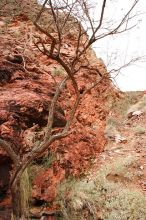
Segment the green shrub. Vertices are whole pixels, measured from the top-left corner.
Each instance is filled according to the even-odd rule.
[[[141,135],[146,133],[146,129],[144,127],[140,126],[137,126],[133,128],[135,134],[140,135]]]

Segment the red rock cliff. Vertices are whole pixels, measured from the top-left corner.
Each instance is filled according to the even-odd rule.
[[[33,144],[35,138],[39,138],[36,134],[41,136],[41,132],[46,125],[50,102],[55,92],[56,82],[59,82],[62,77],[63,71],[56,63],[40,53],[35,47],[33,43],[33,35],[36,31],[31,22],[25,20],[21,17],[15,17],[5,30],[5,18],[2,18],[0,24],[3,32],[0,36],[0,48],[1,52],[0,57],[0,137],[11,142],[15,151],[21,155],[30,150]],[[111,101],[117,96],[109,80],[106,76],[106,79],[101,81],[93,90],[86,94],[84,98],[81,102],[77,111],[74,122],[71,128],[71,133],[67,137],[52,144],[51,149],[51,153],[55,154],[55,159],[52,163],[51,168],[41,168],[36,172],[36,176],[33,181],[33,190],[32,195],[35,200],[52,201],[56,194],[55,186],[64,178],[70,175],[79,175],[85,172],[89,167],[93,158],[98,157],[98,155],[104,148],[106,141],[104,135],[105,122],[109,111]],[[68,83],[58,102],[55,113],[54,126],[54,132],[62,127],[66,124],[67,117],[67,112],[71,109],[74,98],[74,92],[71,83]],[[97,73],[88,69],[86,64],[76,79],[78,83],[81,93],[85,85],[95,80]],[[108,75],[106,69],[101,59],[96,58],[94,53],[91,49],[87,55],[90,63],[94,68],[98,68],[102,74]],[[1,189],[8,188],[4,182],[9,179],[10,162],[6,164],[8,157],[2,148],[0,151],[0,158],[7,167],[7,173],[1,182]],[[69,38],[65,40],[64,51],[70,58],[74,47],[74,40]],[[0,177],[3,172],[3,166],[1,163],[0,172]],[[50,75],[53,73],[53,77]]]

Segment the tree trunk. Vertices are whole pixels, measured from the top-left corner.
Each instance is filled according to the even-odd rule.
[[[12,219],[14,220],[18,220],[23,219],[21,218],[25,215],[23,215],[23,211],[21,205],[21,191],[20,187],[21,189],[20,184],[21,186],[20,181],[21,180],[16,180],[13,184],[11,189],[12,199],[12,206],[13,212],[12,216],[13,214]]]
[[[28,177],[27,169],[26,169],[21,176],[16,178],[13,183],[11,187],[12,203],[12,220],[25,220],[29,219],[29,213],[28,215],[29,208],[28,204],[30,192],[29,178]]]

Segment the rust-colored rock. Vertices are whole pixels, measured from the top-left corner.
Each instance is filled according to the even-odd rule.
[[[23,67],[21,65],[13,66],[13,64],[8,62],[4,61],[0,63],[0,72],[2,72],[0,80],[1,84],[0,93],[0,137],[4,139],[12,142],[16,151],[22,150],[23,144],[22,136],[25,131],[30,128],[37,124],[40,128],[46,125],[50,102],[51,99],[54,92],[54,85],[53,81],[50,76],[46,74],[42,74],[38,75],[36,74],[32,76],[28,76],[24,70],[22,71]],[[58,105],[56,109],[54,123],[54,127],[60,127],[65,126],[66,122],[63,111],[59,105]],[[12,73],[10,74],[7,77],[7,73]]]
[[[61,76],[56,76],[55,81],[51,74],[52,70],[59,67],[54,61],[50,60],[44,55],[37,51],[32,42],[31,37],[28,37],[27,48],[23,55],[23,48],[25,48],[25,43],[24,34],[31,32],[36,31],[30,22],[25,21],[25,27],[22,19],[18,19],[17,23],[14,19],[8,27],[7,36],[0,36],[0,42],[4,42],[0,46],[0,50],[4,52],[0,56],[0,138],[10,141],[13,145],[14,150],[18,153],[23,154],[31,149],[35,140],[35,133],[39,134],[40,138],[43,136],[43,130],[46,125],[50,102],[55,92],[56,84],[61,80]],[[36,200],[52,202],[57,194],[57,185],[66,177],[70,175],[78,176],[89,168],[93,159],[102,151],[106,142],[104,135],[105,122],[109,111],[107,104],[109,100],[115,94],[109,80],[107,79],[100,82],[93,90],[86,94],[80,104],[75,116],[74,122],[72,126],[70,135],[61,140],[55,142],[49,147],[56,158],[51,167],[44,169],[37,173],[33,181],[33,186],[32,197]],[[54,132],[65,126],[68,115],[75,98],[73,87],[69,81],[58,101],[56,108],[54,122]],[[85,65],[76,78],[81,93],[83,93],[84,89],[98,78],[96,71],[92,71]],[[99,69],[101,73],[107,74],[105,66],[101,60],[95,58],[95,55],[89,50],[88,57],[93,65],[94,69]],[[68,59],[72,55],[74,46],[72,39],[65,39],[66,42],[62,53],[68,53]],[[17,40],[11,32],[16,32],[20,35]],[[0,148],[0,156],[6,153]],[[21,56],[25,60],[19,60]]]

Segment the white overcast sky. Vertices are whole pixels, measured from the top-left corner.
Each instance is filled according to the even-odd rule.
[[[146,56],[146,0],[140,0],[137,6],[135,9],[135,13],[142,13],[137,17],[136,17],[132,24],[138,23],[138,25],[133,29],[125,33],[113,37],[109,37],[99,41],[95,43],[93,48],[95,49],[97,56],[102,58],[107,66],[109,70],[116,68],[126,63],[133,58],[137,57]],[[146,59],[145,62],[138,62],[131,66],[124,69],[116,76],[115,80],[116,84],[120,89],[124,91],[141,90],[146,90]],[[106,18],[113,19],[113,21],[121,19],[121,17],[128,9],[135,0],[109,0],[108,3],[106,13]],[[95,19],[98,15],[98,11],[100,4],[104,0],[87,0],[91,3],[96,5],[92,11],[92,15]],[[67,1],[71,2],[74,0],[69,0]],[[59,0],[53,0],[56,2]],[[40,1],[42,0],[37,0]]]
[[[98,57],[100,56],[104,61],[108,67],[109,70],[115,67],[115,68],[122,65],[132,59],[132,58],[146,56],[146,42],[145,44],[146,38],[146,0],[140,0],[139,3],[135,9],[136,13],[141,13],[133,22],[137,22],[138,20],[138,25],[133,29],[123,34],[119,35],[115,37],[110,37],[100,41],[95,44],[94,48]],[[125,91],[134,90],[146,90],[146,59],[142,62],[138,62],[122,70],[120,74],[115,78],[116,84],[120,89]],[[109,13],[108,16],[113,16],[114,19],[119,17],[120,13],[123,13],[124,10],[128,9],[129,5],[134,1],[131,0],[127,1],[119,0],[109,1],[113,3],[108,5],[108,9]]]

